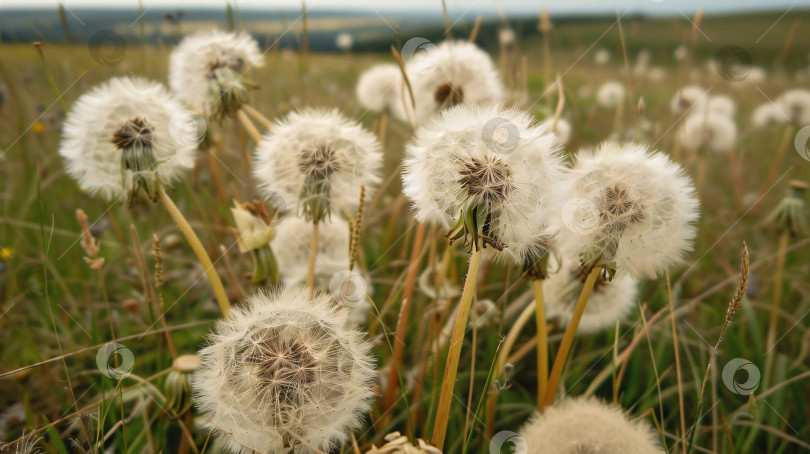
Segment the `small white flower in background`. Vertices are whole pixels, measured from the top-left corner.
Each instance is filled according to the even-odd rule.
[[[417,53],[407,64],[407,73],[413,90],[415,110],[412,106],[408,96],[402,107],[404,111],[394,113],[402,119],[418,125],[426,121],[437,112],[459,104],[470,104],[484,102],[501,102],[504,97],[504,88],[499,75],[489,55],[474,44],[467,41],[447,41]]]
[[[169,69],[169,85],[179,100],[187,104],[190,108],[207,117],[219,120],[236,112],[247,100],[247,91],[255,85],[243,77],[251,68],[264,66],[263,56],[256,41],[248,34],[243,32],[227,32],[219,30],[197,32],[183,39],[170,56]]]
[[[615,108],[625,101],[626,95],[626,89],[622,83],[615,81],[607,81],[600,86],[596,94],[597,101],[601,107],[608,109]]]
[[[59,152],[66,161],[67,171],[78,183],[81,188],[93,195],[99,195],[110,201],[120,201],[126,197],[130,204],[141,187],[151,199],[157,200],[159,185],[170,185],[193,167],[196,155],[197,143],[184,139],[196,135],[197,126],[189,112],[173,99],[162,84],[139,78],[122,77],[111,79],[82,95],[73,106],[64,122]]]
[[[378,112],[388,111],[392,112],[396,109],[402,109],[403,99],[408,99],[407,90],[404,85],[400,68],[395,64],[379,64],[363,72],[358,80],[356,88],[356,95],[361,105],[367,109]]]
[[[724,115],[728,117],[733,117],[736,112],[736,103],[731,97],[724,95],[717,95],[709,97],[706,108],[709,112]]]
[[[706,149],[721,153],[733,150],[736,145],[737,137],[737,126],[734,120],[723,114],[712,112],[703,113],[697,112],[688,116],[681,126],[678,133],[683,146],[691,150]]]
[[[403,166],[403,192],[410,200],[419,222],[437,222],[446,227],[454,226],[447,236],[452,240],[462,239],[472,247],[479,247],[478,238],[483,239],[484,243],[505,252],[498,255],[520,264],[527,258],[545,253],[544,249],[553,233],[544,223],[557,202],[556,191],[564,169],[559,148],[553,135],[536,125],[533,118],[522,111],[489,105],[461,105],[444,111],[417,130],[411,141],[407,144]]]
[[[708,93],[702,88],[695,85],[689,85],[678,90],[671,101],[670,106],[672,112],[678,114],[683,114],[690,111],[699,112],[708,99]]]
[[[751,120],[754,126],[759,128],[771,125],[784,123],[788,121],[789,117],[782,110],[778,104],[767,102],[756,108],[752,114]]]
[[[810,91],[805,89],[793,89],[785,92],[777,98],[776,102],[787,118],[793,123],[800,126],[810,124]]]
[[[563,200],[563,212],[559,219],[559,241],[564,256],[578,257],[583,264],[600,266],[638,278],[646,276],[653,277],[681,261],[683,255],[692,249],[699,204],[693,184],[679,165],[660,152],[649,152],[646,146],[632,143],[606,142],[593,151],[581,151],[574,156],[575,163],[565,178],[566,194]]]
[[[587,453],[660,454],[665,452],[661,447],[656,434],[648,422],[641,418],[632,422],[618,405],[605,403],[595,398],[565,398],[553,406],[547,408],[542,415],[536,412],[520,430],[519,434],[530,448],[532,454]]]
[[[228,318],[218,321],[207,346],[199,352],[199,367],[194,376],[194,403],[208,420],[207,429],[213,429],[233,453],[248,449],[260,452],[283,452],[284,448],[293,448],[291,452],[298,452],[308,445],[327,453],[346,442],[349,432],[360,427],[364,415],[369,411],[373,397],[371,385],[374,377],[373,360],[370,354],[371,347],[362,333],[347,325],[346,312],[333,307],[331,297],[325,293],[311,300],[304,288],[290,288],[272,293],[260,293],[250,296],[242,306],[232,308]]]
[[[515,32],[512,28],[508,27],[498,29],[498,41],[501,46],[506,47],[512,45],[516,41],[516,37]]]
[[[680,62],[685,60],[689,57],[690,53],[688,48],[684,45],[679,45],[675,50],[673,54],[675,60]]]
[[[561,145],[565,145],[570,141],[572,129],[571,124],[566,119],[562,118],[557,119],[556,124],[554,117],[550,117],[539,123],[539,127],[543,128],[554,133],[557,143]]]
[[[342,51],[349,51],[353,47],[354,41],[352,35],[348,33],[341,33],[336,37],[335,44],[338,49]]]
[[[611,55],[609,51],[605,49],[600,49],[595,52],[594,56],[594,60],[596,64],[601,66],[606,64],[610,61]]]
[[[636,305],[637,287],[637,280],[625,273],[609,281],[600,275],[590,296],[589,300],[578,327],[578,333],[591,333],[614,328],[617,321],[624,320]],[[579,259],[574,256],[562,259],[562,269],[556,273],[550,274],[548,278],[543,281],[547,319],[559,318],[564,326],[569,323],[581,289],[588,273],[585,268],[579,266]]]
[[[308,269],[309,252],[312,236],[312,224],[301,218],[289,216],[278,223],[276,236],[271,245],[280,264],[280,274],[282,282],[287,286],[293,286],[305,283]],[[315,288],[327,289],[332,276],[339,271],[349,269],[349,223],[339,216],[333,216],[331,221],[319,224],[316,260]]]
[[[332,212],[343,213],[345,209],[352,213],[356,211],[361,184],[365,186],[367,197],[380,180],[378,172],[382,164],[382,156],[379,143],[375,135],[364,128],[358,123],[345,117],[338,110],[305,109],[290,114],[282,120],[277,121],[271,133],[266,133],[256,149],[253,171],[265,193],[282,197],[287,206],[296,207],[299,214],[312,222],[319,222],[331,216]]]

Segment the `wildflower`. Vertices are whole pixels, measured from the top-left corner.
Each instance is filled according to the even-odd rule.
[[[173,100],[162,84],[138,78],[114,78],[82,95],[74,105],[64,124],[59,152],[67,162],[67,171],[78,183],[81,188],[93,195],[100,195],[109,200],[127,197],[130,203],[135,199],[138,190],[142,188],[152,200],[157,200],[159,185],[169,185],[194,165],[196,145],[182,138],[194,136],[197,127],[190,116],[185,114],[179,103]]]
[[[278,260],[283,266],[279,269],[282,282],[287,286],[295,286],[304,282],[308,268],[309,247],[311,243],[312,231],[311,225],[302,218],[290,217],[278,224],[277,235],[271,244]],[[333,217],[331,222],[322,224],[318,230],[316,274],[315,275],[315,287],[323,289],[328,288],[330,280],[336,272],[349,269],[349,224],[340,217]]]
[[[407,72],[413,90],[415,110],[411,106],[409,98],[403,105],[404,111],[401,116],[417,125],[423,123],[436,113],[447,108],[463,103],[470,104],[484,102],[499,102],[503,100],[504,90],[499,75],[489,55],[474,44],[466,41],[446,41],[438,45],[421,52],[408,63]]]
[[[737,128],[736,123],[732,119],[725,115],[712,112],[704,113],[696,113],[689,115],[683,123],[679,131],[680,141],[686,148],[694,150],[705,148],[718,152],[726,152],[731,150],[736,146],[737,136]]]
[[[255,40],[247,33],[213,30],[195,33],[183,39],[170,56],[169,85],[174,93],[193,110],[210,118],[220,121],[225,117],[235,113],[247,100],[248,88],[255,88],[255,84],[243,78],[245,74],[250,68],[263,66],[263,56]]]
[[[509,257],[519,264],[552,235],[536,212],[549,212],[554,201],[554,187],[562,176],[563,165],[554,136],[536,125],[531,117],[522,111],[494,106],[464,106],[448,109],[419,129],[406,148],[403,172],[403,192],[411,201],[419,222],[437,222],[446,227],[453,226],[448,236],[452,241],[463,238],[472,248],[479,248],[479,237],[485,244],[506,252]]]
[[[355,212],[361,185],[370,190],[380,181],[378,170],[382,164],[382,156],[379,143],[374,135],[356,122],[348,119],[336,110],[305,109],[290,114],[283,120],[277,122],[271,133],[267,133],[257,146],[254,172],[265,192],[280,196],[288,206],[298,206],[298,211],[310,222],[317,223],[329,216],[333,210]]]
[[[616,322],[625,318],[633,308],[636,303],[637,287],[637,280],[627,274],[616,277],[612,280],[608,280],[603,276],[598,277],[578,327],[578,333],[591,333],[614,327]],[[548,318],[558,318],[562,321],[563,325],[567,325],[572,316],[579,292],[590,270],[579,266],[576,256],[569,259],[563,258],[563,267],[559,272],[552,274],[543,282],[546,307],[546,314]]]
[[[546,409],[542,415],[536,412],[520,430],[519,434],[533,454],[560,453],[598,453],[651,454],[664,454],[651,427],[644,421],[631,421],[617,405],[607,404],[594,398],[581,398],[575,399],[567,398],[556,405]]]
[[[388,111],[390,112],[397,108],[401,109],[403,85],[401,71],[397,65],[393,64],[379,64],[363,72],[356,86],[356,94],[361,105],[367,109],[379,112]]]
[[[578,256],[583,264],[590,266],[604,266],[611,275],[616,270],[626,272],[636,278],[656,275],[680,260],[683,254],[692,249],[699,203],[692,183],[680,166],[661,153],[648,151],[647,146],[631,143],[605,142],[594,151],[580,152],[575,157],[575,164],[566,177],[566,195],[560,220],[564,225],[559,228],[560,241],[566,254]]]
[[[607,81],[600,86],[597,92],[597,101],[601,107],[609,109],[618,107],[622,103],[624,102],[626,95],[626,90],[623,84],[615,81]]]
[[[670,104],[671,112],[678,114],[683,114],[690,111],[694,107],[699,107],[706,103],[708,95],[705,90],[700,87],[694,85],[690,85],[682,88],[677,91]],[[699,109],[695,111],[700,111]]]
[[[290,288],[274,293],[259,293],[249,297],[241,308],[230,309],[229,317],[218,322],[207,346],[199,352],[199,367],[193,379],[193,402],[209,421],[206,427],[216,430],[232,452],[248,449],[260,452],[280,452],[289,447],[294,453],[308,446],[327,452],[340,446],[348,437],[348,432],[359,427],[362,415],[369,410],[373,392],[370,386],[374,376],[373,361],[369,354],[370,346],[361,333],[346,326],[346,312],[332,308],[328,294],[308,299],[305,289]]]

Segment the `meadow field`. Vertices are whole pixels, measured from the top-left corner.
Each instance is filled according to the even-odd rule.
[[[694,181],[700,206],[694,243],[676,264],[632,282],[637,290],[628,313],[591,332],[578,332],[551,397],[555,403],[590,396],[619,405],[628,421],[646,428],[663,452],[781,453],[810,452],[810,241],[807,236],[806,186],[810,179],[810,101],[800,97],[794,109],[768,125],[753,114],[762,105],[776,105],[785,91],[810,88],[810,12],[796,11],[749,15],[642,19],[630,16],[559,24],[541,33],[476,37],[504,84],[502,102],[526,112],[539,122],[550,118],[570,124],[570,137],[562,146],[565,161],[608,140],[641,143],[677,162]],[[170,56],[177,44],[111,40],[98,44],[0,42],[0,448],[0,452],[228,453],[208,412],[193,400],[193,372],[206,364],[181,367],[177,357],[198,354],[223,313],[204,269],[169,211],[141,191],[131,204],[106,200],[79,187],[59,152],[66,117],[81,95],[112,77],[140,76],[167,84]],[[252,282],[254,254],[241,251],[233,212],[234,201],[267,200],[274,229],[301,215],[302,208],[270,197],[254,171],[256,139],[249,125],[270,136],[262,116],[274,122],[305,107],[336,108],[383,141],[376,187],[366,187],[361,211],[334,209],[327,222],[350,221],[350,251],[337,252],[344,264],[314,277],[315,295],[363,294],[347,304],[373,359],[372,401],[359,424],[326,452],[549,452],[528,441],[522,427],[538,408],[538,331],[530,305],[537,294],[524,270],[484,254],[475,279],[465,278],[471,254],[461,241],[449,245],[442,227],[417,222],[412,199],[403,194],[403,156],[416,128],[396,115],[372,111],[358,101],[355,88],[363,72],[380,63],[397,63],[392,53],[320,53],[276,48],[269,39],[259,42],[264,64],[244,75],[260,87],[249,92],[249,104],[259,115],[196,116],[200,148],[191,171],[164,187],[210,256],[232,308],[245,307],[245,297],[275,284]],[[692,148],[680,132],[690,120],[690,108],[673,111],[672,104],[681,87],[700,86],[707,99],[723,96],[733,103],[719,131],[708,130],[706,143]],[[467,40],[474,28],[471,18],[451,27],[452,38],[440,31],[422,36],[391,36],[390,44],[407,67],[415,51],[430,51],[446,39]],[[285,269],[308,265],[309,243],[296,250],[271,241],[284,284],[309,276],[285,276]],[[547,337],[549,367],[566,335],[566,324],[549,315]],[[454,387],[442,398],[448,351],[461,344]],[[471,320],[459,338],[453,329],[459,303],[472,296]],[[620,452],[582,442],[574,434],[570,453]],[[282,452],[324,451],[285,437]],[[399,444],[382,449],[394,431],[408,437],[409,451]],[[442,417],[447,421],[443,443],[436,442],[435,431]],[[551,255],[549,271],[572,266]],[[710,149],[721,134],[734,134],[727,145]],[[606,82],[621,88],[607,104]],[[84,234],[76,210],[87,213]],[[242,452],[264,452],[242,443]]]

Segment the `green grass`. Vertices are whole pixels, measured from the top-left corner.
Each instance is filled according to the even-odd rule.
[[[97,64],[85,46],[43,45],[46,62],[62,95],[59,102],[36,51],[30,44],[0,44],[0,81],[10,91],[0,108],[0,246],[11,251],[0,279],[0,413],[18,403],[24,410],[24,420],[8,425],[6,442],[37,429],[41,448],[50,453],[74,452],[69,439],[85,440],[79,427],[89,427],[91,440],[110,434],[104,446],[118,452],[177,452],[181,437],[180,424],[161,411],[164,374],[172,361],[146,290],[135,256],[142,254],[152,274],[151,237],[157,234],[163,246],[166,316],[176,350],[181,354],[196,352],[219,312],[193,255],[163,208],[143,200],[132,208],[111,205],[82,193],[66,173],[57,151],[64,104],[69,106],[86,90],[111,76],[135,74],[165,81],[169,48],[129,45],[122,61],[113,67]],[[693,446],[695,452],[732,452],[728,440],[733,440],[734,452],[801,452],[809,441],[808,408],[810,291],[807,238],[791,238],[786,264],[773,372],[766,365],[765,345],[778,233],[759,224],[785,194],[789,179],[810,180],[810,164],[790,147],[778,181],[754,207],[734,206],[732,174],[726,156],[711,154],[697,242],[684,267],[671,272],[681,356],[686,425],[693,426],[701,381],[737,281],[742,241],[747,241],[751,258],[750,292],[720,345],[703,407],[715,409],[703,418]],[[808,14],[789,13],[768,32],[776,17],[704,18],[702,28],[711,41],[698,34],[692,68],[700,70],[698,83],[716,93],[730,94],[738,103],[739,148],[745,192],[757,195],[775,155],[781,133],[779,128],[756,130],[749,125],[752,109],[792,87],[807,86],[807,40],[797,39],[788,53],[778,59],[793,21],[800,21],[800,38],[810,24]],[[307,74],[301,74],[298,54],[273,50],[266,55],[266,66],[252,75],[261,86],[251,103],[271,119],[301,106],[334,106],[374,128],[379,118],[358,106],[353,85],[362,71],[378,61],[393,61],[389,55],[310,55]],[[617,26],[601,22],[559,26],[551,35],[554,72],[562,74],[567,97],[565,115],[575,126],[568,152],[597,144],[611,135],[614,115],[577,94],[610,78],[625,81]],[[636,418],[651,409],[656,413],[671,452],[681,431],[665,279],[644,281],[639,302],[648,321],[661,314],[631,351],[616,400]],[[394,330],[414,231],[407,206],[397,202],[399,179],[395,174],[410,128],[393,120],[388,133],[385,172],[392,180],[377,204],[367,209],[361,246],[386,333]],[[239,254],[229,229],[231,199],[245,200],[257,194],[244,157],[254,145],[232,119],[209,127],[209,133],[221,138],[226,197],[219,201],[204,154],[193,178],[169,191],[215,259],[224,244],[237,279],[251,268],[250,258]],[[646,139],[662,151],[671,152],[675,128],[668,104],[676,89],[689,81],[690,65],[674,63],[671,50],[690,39],[687,19],[654,21],[626,21],[623,25],[631,58],[643,47],[652,50],[653,64],[667,69],[664,81],[632,80],[633,91],[644,98],[654,134]],[[576,397],[591,388],[597,396],[613,399],[613,348],[623,353],[642,326],[637,310],[618,330],[577,338],[563,380],[567,393]],[[532,351],[516,363],[510,389],[500,392],[494,431],[516,431],[533,410],[536,363]],[[511,320],[479,331],[475,349],[467,337],[455,392],[462,402],[468,400],[471,354],[475,354],[473,409],[479,401],[500,340]],[[762,84],[733,86],[704,67],[704,61],[726,45],[737,45],[749,52],[755,63],[774,70]],[[528,109],[543,117],[556,102],[556,94],[535,103],[545,88],[540,41],[530,40],[506,59],[521,81],[520,54],[527,58]],[[516,271],[493,265],[479,285],[479,296],[510,308],[529,287]],[[429,438],[444,360],[440,355],[428,372],[420,400],[408,395],[409,410],[417,416],[414,436]],[[134,353],[133,375],[119,383],[99,373],[96,356],[101,345],[116,338]],[[752,398],[730,392],[722,380],[723,367],[735,357],[751,361],[764,375]],[[75,209],[84,209],[98,230],[105,267],[97,273],[84,264]],[[356,433],[361,446],[377,443],[392,430],[407,431],[405,406],[399,403],[387,424],[376,406],[367,429]],[[418,344],[431,301],[417,290],[407,336],[409,346]],[[445,451],[461,453],[466,409],[455,401]],[[488,452],[489,441],[483,412],[472,424],[470,452]],[[457,246],[449,276],[460,286],[467,255]],[[613,51],[610,65],[596,68],[591,55],[598,47]],[[388,343],[379,341],[375,351],[382,366],[390,358]],[[423,352],[407,348],[406,369],[420,363]],[[516,350],[533,336],[533,321],[518,340]],[[552,355],[562,334],[559,327],[551,333]],[[129,231],[132,224],[143,247],[136,251]],[[195,430],[196,445],[201,450],[208,433]],[[371,323],[370,339],[384,332],[380,323]],[[219,266],[227,288],[236,291],[230,276]],[[659,395],[653,362],[661,378]],[[631,125],[633,112],[626,112],[625,123]],[[694,163],[684,162],[688,172],[694,173]],[[793,74],[804,66],[804,80]],[[602,372],[607,379],[593,383]]]

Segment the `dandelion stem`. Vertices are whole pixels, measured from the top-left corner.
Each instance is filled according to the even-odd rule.
[[[240,122],[246,131],[257,144],[261,141],[261,134],[243,110],[240,109],[237,113],[237,116]]]
[[[668,299],[674,352],[675,357],[676,375],[679,401],[681,432],[682,439],[681,442],[683,454],[687,454],[686,437],[686,430],[683,388],[682,381],[682,376],[679,351],[677,332],[675,321],[674,306],[674,299],[672,294],[670,277],[668,272],[666,273],[667,291]]]
[[[271,120],[270,120],[260,112],[248,104],[244,104],[240,107],[244,112],[252,117],[268,130],[273,130],[273,124]]]
[[[777,256],[776,265],[773,278],[773,293],[770,308],[768,329],[766,339],[766,372],[765,377],[769,379],[774,364],[775,352],[774,347],[778,322],[778,314],[780,310],[780,303],[782,292],[784,271],[786,259],[786,252],[790,235],[789,230],[785,229],[779,239],[777,250]]]
[[[183,215],[161,186],[159,189],[159,196],[161,201],[173,219],[177,224],[181,232],[185,237],[203,268],[212,288],[223,316],[227,316],[230,305],[226,292],[213,264],[204,247]]]
[[[315,266],[317,253],[318,237],[318,223],[314,221],[313,226],[309,253],[308,272],[306,281],[310,299],[313,296],[314,289]]]
[[[453,330],[441,388],[441,392],[432,435],[432,444],[442,450],[445,439],[450,412],[450,405],[453,398],[453,393],[463,340],[476,288],[477,276],[481,261],[481,248],[474,245],[466,277],[462,295],[459,304],[459,309]]]
[[[548,359],[546,319],[543,289],[543,279],[536,279],[532,281],[535,298],[535,311],[538,343],[537,346],[537,359],[538,363],[537,368],[537,402],[538,408],[543,408],[543,398],[545,394],[548,377]]]
[[[772,162],[766,177],[759,192],[763,195],[773,185],[776,179],[777,173],[782,168],[786,153],[792,138],[794,137],[794,128],[792,123],[789,123],[784,130],[777,150],[776,157]]]
[[[560,380],[564,366],[582,316],[585,310],[588,300],[601,271],[600,267],[594,265],[587,277],[580,294],[572,316],[567,327],[560,345],[558,349],[546,387],[543,407],[553,405],[557,386]]]

